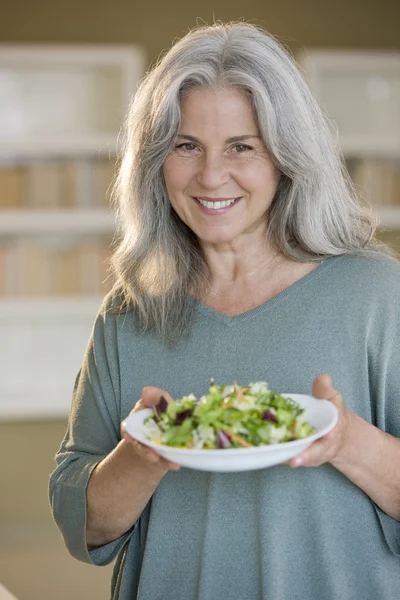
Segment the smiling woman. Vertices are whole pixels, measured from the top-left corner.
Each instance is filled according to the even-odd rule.
[[[394,600],[400,585],[400,415],[397,404],[400,393],[400,266],[374,238],[374,222],[355,197],[324,116],[292,58],[270,34],[245,23],[198,28],[176,43],[143,81],[130,106],[115,196],[121,235],[113,260],[117,283],[100,308],[75,385],[69,427],[56,458],[57,466],[49,481],[53,513],[71,553],[79,559],[100,566],[116,560],[112,589],[112,600],[242,600],[332,599]],[[327,399],[338,418],[335,427],[285,463],[269,468],[226,473],[181,468],[130,436],[122,422],[141,411],[190,394],[203,396],[212,377],[221,384],[266,382],[281,395],[313,395],[313,405]],[[215,430],[207,430],[207,441],[215,446]],[[178,425],[187,433],[189,415]]]
[[[292,59],[272,37],[246,23],[195,30],[175,45],[147,76],[137,93],[128,116],[122,162],[115,193],[123,242],[116,251],[112,262],[125,291],[125,302],[135,308],[145,329],[154,330],[171,343],[180,339],[190,323],[190,295],[217,310],[232,315],[254,308],[283,290],[314,269],[324,257],[359,251],[365,248],[387,250],[375,241],[373,219],[355,197],[331,135],[327,121]],[[235,202],[220,215],[210,203],[215,199]],[[254,225],[256,237],[248,237]]]

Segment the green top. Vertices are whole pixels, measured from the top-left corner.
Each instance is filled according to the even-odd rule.
[[[286,465],[243,473],[209,473],[185,469],[165,475],[134,528],[120,539],[88,553],[85,540],[85,491],[90,474],[97,462],[114,448],[120,439],[120,421],[127,416],[145,385],[160,386],[177,398],[191,392],[201,396],[208,388],[211,376],[219,383],[266,381],[275,391],[309,394],[316,374],[330,373],[334,387],[341,391],[350,409],[392,435],[400,436],[400,264],[389,258],[373,254],[366,256],[343,256],[326,259],[316,269],[264,304],[239,316],[227,317],[193,300],[194,320],[189,337],[170,350],[154,335],[138,333],[131,313],[117,315],[109,311],[111,296],[107,297],[98,315],[75,388],[69,427],[57,457],[58,466],[50,479],[50,494],[55,518],[71,553],[80,560],[103,566],[118,557],[114,571],[112,599],[126,600],[239,600],[394,600],[400,593],[400,524],[386,515],[354,484],[329,464],[314,468],[292,469]]]

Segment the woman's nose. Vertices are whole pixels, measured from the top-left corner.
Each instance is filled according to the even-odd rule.
[[[228,166],[223,158],[215,156],[204,157],[200,163],[197,175],[198,183],[206,189],[212,190],[216,190],[229,181],[230,177]]]

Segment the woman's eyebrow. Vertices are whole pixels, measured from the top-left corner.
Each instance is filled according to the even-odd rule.
[[[261,139],[261,136],[252,134],[245,134],[245,135],[229,137],[226,141],[226,143],[232,143],[244,141],[248,139],[254,138],[255,139]],[[181,133],[176,137],[189,140],[200,144],[200,140],[194,136],[189,135],[184,133]]]

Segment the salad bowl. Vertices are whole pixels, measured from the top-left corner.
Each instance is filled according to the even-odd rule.
[[[184,467],[211,472],[236,472],[267,468],[287,461],[303,451],[315,441],[328,433],[337,424],[338,412],[335,406],[327,400],[317,399],[307,394],[280,394],[286,398],[291,398],[304,409],[304,419],[315,429],[312,434],[304,438],[286,442],[274,443],[247,448],[200,449],[192,448],[178,448],[150,441],[145,433],[144,420],[154,413],[152,409],[144,409],[130,415],[124,420],[123,425],[129,435],[145,445],[153,449],[166,460],[174,462]]]

